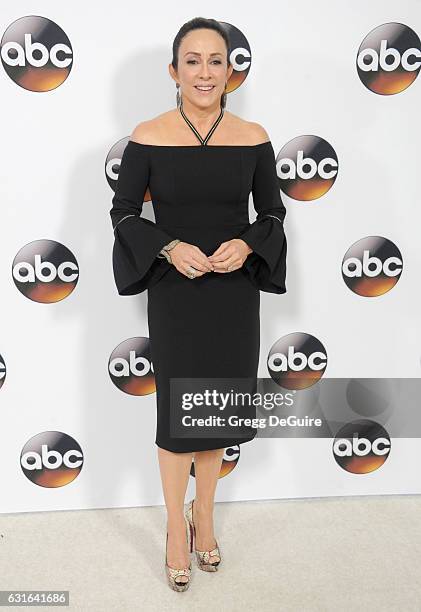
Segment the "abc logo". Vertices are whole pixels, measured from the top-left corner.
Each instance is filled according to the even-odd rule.
[[[67,78],[70,72],[73,60],[73,52],[69,39],[63,30],[51,20],[40,16],[31,15],[20,18],[11,24],[4,33],[1,42],[1,56],[2,64],[7,74],[16,84],[30,91],[41,92],[53,90],[63,83]]]
[[[298,332],[293,332],[276,341],[270,350],[267,362],[269,372],[273,380],[281,386],[288,389],[303,389],[309,387],[317,382],[322,377],[327,365],[327,354],[324,346],[318,339],[309,334]]]
[[[357,474],[369,473],[377,469],[383,465],[389,455],[391,446],[390,438],[387,432],[379,423],[366,419],[361,419],[345,425],[337,434],[333,443],[333,454],[336,461],[340,467],[349,472]]]
[[[27,442],[22,450],[20,459],[22,471],[29,480],[40,486],[51,488],[60,487],[70,483],[79,475],[83,465],[83,454],[80,445],[70,436],[64,433],[55,431],[47,431],[36,435]]]
[[[356,63],[359,77],[362,83],[371,91],[378,94],[387,95],[395,94],[404,90],[412,84],[419,72],[421,64],[421,50],[420,39],[412,29],[402,23],[387,23],[377,27],[370,32],[362,42],[358,51]]]
[[[110,378],[116,386],[122,391],[131,395],[141,396],[150,394],[156,391],[155,379],[150,354],[150,345],[149,338],[143,337],[135,337],[124,341],[115,348],[110,356],[108,366]]]
[[[245,80],[250,69],[251,61],[251,55],[250,46],[244,34],[236,27],[226,22],[219,22],[221,26],[225,29],[229,39],[229,59],[233,67],[232,73],[226,87],[226,93],[230,93],[239,87]]]
[[[305,135],[296,137],[283,146],[276,159],[277,173],[281,183],[281,190],[290,197],[302,201],[314,200],[322,196],[331,188],[335,181],[338,173],[338,158],[333,148],[327,141],[317,136]]]
[[[120,167],[123,155],[130,137],[125,137],[112,146],[106,157],[105,164],[105,173],[107,181],[111,189],[114,191],[116,190]],[[144,196],[144,201],[151,201],[151,195],[148,187]]]
[[[230,474],[236,467],[238,463],[240,456],[240,446],[238,445],[225,448],[224,455],[222,461],[219,477],[219,479],[224,477]],[[193,478],[195,475],[194,460],[191,465],[190,474]]]
[[[375,297],[390,291],[397,283],[401,275],[403,267],[402,255],[396,245],[386,238],[379,236],[368,236],[354,243],[346,253],[342,262],[342,277],[348,288],[359,295],[366,297]]]
[[[74,289],[77,283],[79,274],[77,261],[72,252],[63,245],[53,240],[42,239],[31,242],[20,250],[15,257],[12,266],[12,276],[16,286],[22,294],[34,301],[44,303],[51,303],[59,301],[68,296]]]

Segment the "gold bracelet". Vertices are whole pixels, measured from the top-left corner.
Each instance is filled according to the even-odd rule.
[[[166,258],[168,262],[172,264],[172,260],[169,251],[177,245],[180,241],[180,239],[175,239],[163,247],[157,257],[163,258],[165,257]]]

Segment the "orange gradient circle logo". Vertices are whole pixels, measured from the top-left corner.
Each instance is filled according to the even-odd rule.
[[[33,483],[46,488],[55,488],[70,484],[79,474],[83,465],[83,455],[81,447],[74,438],[62,432],[54,431],[46,431],[33,436],[25,445],[22,450],[20,460],[22,470],[26,477]]]
[[[113,351],[109,359],[108,366],[109,374],[112,381],[121,391],[131,395],[142,396],[156,392],[155,378],[150,355],[150,342],[148,337],[135,337],[126,340],[119,344]]]
[[[338,465],[343,469],[348,472],[356,474],[366,474],[374,471],[378,469],[384,464],[390,453],[391,447],[391,442],[390,437],[385,429],[377,422],[367,419],[361,419],[345,425],[338,432],[333,443],[333,455]]]
[[[219,22],[229,36],[229,58],[233,68],[232,74],[227,83],[226,90],[227,94],[238,88],[245,80],[249,72],[251,64],[251,52],[249,43],[243,33],[233,25],[226,22]]]
[[[366,297],[376,297],[384,294],[391,290],[397,283],[403,270],[403,261],[401,253],[395,244],[386,238],[379,236],[370,236],[362,239],[353,244],[345,254],[342,264],[342,274],[344,282],[350,290],[359,295]]]
[[[418,75],[421,65],[421,46],[419,37],[412,29],[402,23],[386,23],[375,28],[364,38],[358,50],[356,62],[358,76],[367,89],[377,94],[390,95],[402,92],[414,82]]]
[[[238,463],[240,456],[240,445],[236,445],[225,448],[221,466],[220,473],[218,479],[222,478],[230,474],[234,470]],[[194,460],[193,460],[191,466],[190,475],[195,478]],[[217,442],[217,438],[215,438],[215,442]]]
[[[10,25],[3,34],[0,45],[1,61],[5,71],[12,81],[24,89],[35,92],[44,92],[53,90],[60,86],[69,76],[73,62],[73,51],[69,39],[65,33],[56,23],[42,16],[31,15],[19,18]]]
[[[302,135],[294,138],[284,145],[276,158],[277,174],[280,180],[280,187],[283,192],[290,197],[300,201],[310,201],[320,198],[328,192],[335,182],[338,172],[338,159],[336,153],[331,145],[321,137],[313,135]]]
[[[45,303],[52,303],[60,301],[72,293],[79,279],[79,268],[75,256],[66,246],[53,240],[41,239],[27,244],[18,252],[13,261],[12,268],[12,275],[15,285],[23,295],[36,302]]]
[[[112,146],[106,157],[105,164],[105,173],[107,181],[111,189],[115,192],[117,184],[121,162],[124,151],[130,138],[131,137],[125,137]],[[146,190],[143,201],[151,201],[151,195],[148,187]]]
[[[281,386],[288,389],[295,390],[307,388],[318,382],[323,375],[327,366],[327,353],[325,348],[321,342],[315,337],[309,334],[300,332],[293,332],[276,341],[270,350],[267,361],[267,365],[270,375],[275,382]]]

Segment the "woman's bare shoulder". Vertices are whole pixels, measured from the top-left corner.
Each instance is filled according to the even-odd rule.
[[[248,121],[226,110],[225,113],[229,119],[230,127],[232,132],[239,144],[250,145],[256,145],[270,140],[269,135],[262,125],[256,122]]]
[[[183,136],[180,131],[179,111],[175,109],[163,113],[149,120],[139,123],[132,132],[130,139],[142,144],[147,144],[158,145],[167,144],[169,134],[173,134],[175,140],[182,140]],[[246,120],[228,111],[224,111],[224,133],[222,141],[242,145],[256,145],[270,140],[269,136],[265,129],[258,123]],[[214,133],[216,136],[221,134]]]
[[[254,122],[248,122],[249,126],[250,134],[252,134],[255,141],[253,144],[260,144],[271,140],[265,128],[261,124]]]
[[[168,132],[168,128],[173,116],[173,111],[168,111],[150,119],[139,123],[134,129],[130,137],[130,139],[142,144],[160,144],[165,141],[165,137]]]

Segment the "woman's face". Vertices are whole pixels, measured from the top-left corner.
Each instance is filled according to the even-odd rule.
[[[182,39],[179,49],[178,60],[178,71],[174,71],[172,65],[169,66],[171,75],[176,82],[180,83],[180,91],[183,101],[188,100],[191,104],[204,108],[215,105],[215,102],[219,103],[227,82],[233,70],[233,66],[227,67],[227,51],[224,39],[215,31],[203,28],[191,31]],[[201,91],[196,87],[200,85],[213,85],[209,91]]]

